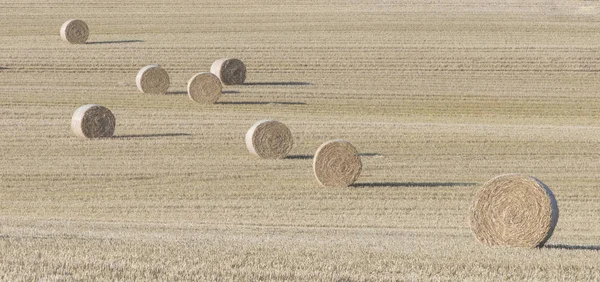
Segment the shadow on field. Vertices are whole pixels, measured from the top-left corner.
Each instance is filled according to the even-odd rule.
[[[376,187],[444,187],[467,186],[471,186],[476,185],[479,183],[467,182],[375,182],[371,183],[356,183],[351,185],[351,187],[363,188]]]
[[[148,138],[169,137],[188,136],[192,136],[192,134],[184,133],[165,133],[161,134],[139,134],[125,135],[113,136],[112,138],[119,139],[123,139],[142,138]]]
[[[254,86],[299,86],[312,85],[312,83],[308,82],[295,82],[291,81],[293,82],[249,82],[243,83],[243,85]]]
[[[306,103],[302,102],[268,102],[248,101],[233,101],[231,102],[217,102],[217,104],[230,105],[306,105]]]
[[[289,155],[285,158],[288,159],[311,159],[315,156],[311,155]]]
[[[90,45],[99,44],[112,44],[129,43],[134,43],[145,42],[142,40],[120,40],[116,41],[98,41],[88,42],[85,44],[92,44]]]
[[[591,250],[600,251],[600,246],[596,245],[575,245],[557,244],[548,244],[543,246],[546,248],[553,249],[557,249],[576,250]]]
[[[168,95],[186,95],[187,93],[187,91],[169,91],[164,94]]]
[[[285,158],[288,159],[310,159],[314,158],[314,155],[289,155]],[[360,153],[359,155],[363,157],[383,157],[383,155],[376,153]]]
[[[165,94],[168,95],[187,95],[187,91],[169,91]],[[230,90],[225,90],[227,91],[222,91],[222,94],[238,94],[239,92],[240,91]]]

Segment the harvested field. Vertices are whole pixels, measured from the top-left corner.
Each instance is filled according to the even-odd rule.
[[[511,0],[391,1],[294,1],[281,4],[263,0],[202,2],[133,0],[90,3],[59,0],[0,0],[0,251],[0,280],[297,280],[326,281],[419,280],[599,280],[600,216],[600,49],[600,4],[596,1]],[[469,210],[477,188],[492,177],[506,172],[533,175],[552,188],[560,209],[560,219],[551,238],[542,249],[490,248],[479,243],[469,228]],[[349,188],[330,189],[321,187],[312,174],[312,155],[323,141],[345,139],[360,151],[363,167],[359,180]],[[239,58],[247,67],[246,84],[225,86],[217,104],[200,105],[186,96],[186,81],[196,73],[209,71],[214,58]],[[282,120],[293,133],[294,145],[287,159],[267,160],[250,156],[243,139],[249,126],[261,119]],[[114,138],[90,140],[74,137],[69,127],[74,108],[87,104],[101,104],[118,116]],[[136,73],[150,61],[168,70],[172,82],[167,95],[146,95],[136,90]],[[60,38],[60,25],[70,18],[84,19],[91,31],[86,44],[68,44]]]

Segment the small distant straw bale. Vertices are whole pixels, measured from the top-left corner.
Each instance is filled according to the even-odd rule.
[[[211,73],[207,72],[195,74],[188,82],[187,91],[188,91],[188,95],[193,101],[204,104],[212,104],[217,102],[220,97],[222,93],[222,86],[220,81],[218,77]]]
[[[271,120],[262,120],[255,123],[247,132],[245,139],[246,144],[249,151],[251,153],[262,158],[269,159],[280,159],[285,158],[293,146],[293,138],[291,132],[287,126],[279,121]]]
[[[232,58],[225,58],[217,60],[211,65],[210,72],[216,75],[222,82],[225,85],[243,84],[246,78],[246,66],[241,60]]]
[[[362,169],[362,163],[358,152],[352,144],[346,141],[340,140],[324,142],[317,150],[313,160],[313,167],[314,173],[319,183],[326,187],[345,187],[354,183],[359,176]]]
[[[99,138],[112,137],[114,133],[116,121],[114,116],[110,110],[103,106],[95,104],[90,104],[79,107],[73,114],[71,124],[71,129],[77,136],[85,138]]]
[[[472,231],[477,239],[482,243],[491,246],[495,245],[532,248],[537,247],[542,247],[551,236],[558,220],[559,212],[557,202],[552,192],[546,185],[536,178],[520,174],[506,174],[495,177],[484,184],[476,194],[471,210],[470,222]]]
[[[164,69],[157,65],[149,65],[142,68],[138,73],[136,77],[136,83],[137,87],[140,91],[144,93],[157,94],[165,94],[170,86],[170,79],[168,73]]]
[[[73,44],[85,44],[89,36],[89,29],[86,23],[82,20],[72,19],[65,22],[61,27],[60,34],[63,40]]]

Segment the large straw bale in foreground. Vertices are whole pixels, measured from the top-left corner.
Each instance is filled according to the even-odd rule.
[[[362,163],[358,152],[352,144],[346,141],[341,140],[327,141],[318,148],[313,159],[313,167],[314,173],[319,183],[326,187],[345,187],[350,185],[356,181],[359,176],[362,169]]]
[[[60,32],[61,37],[63,40],[73,44],[85,44],[89,36],[89,29],[86,23],[82,20],[72,19],[65,22],[62,26]]]
[[[211,65],[210,72],[216,75],[221,81],[225,85],[244,84],[246,77],[246,66],[240,59],[227,58],[217,60]]]
[[[222,86],[220,81],[218,77],[211,73],[204,72],[194,75],[188,82],[187,90],[189,98],[196,102],[204,104],[211,104],[216,103],[222,94]]]
[[[539,180],[530,176],[518,174],[506,174],[495,177],[484,184],[476,194],[471,211],[471,229],[479,241],[488,245],[499,245],[521,247],[541,247],[551,236],[558,220],[558,207],[555,197],[549,188]]]
[[[251,153],[262,158],[271,159],[280,159],[285,158],[293,146],[293,140],[291,132],[286,125],[278,121],[272,120],[262,120],[255,123],[247,132],[245,139],[246,144],[249,151]]]
[[[90,104],[79,107],[72,116],[71,128],[75,135],[85,138],[95,138],[112,137],[114,133],[116,121],[114,116],[108,108],[94,104]]]
[[[168,73],[164,69],[157,65],[149,65],[142,68],[138,73],[136,77],[136,83],[138,90],[144,93],[157,94],[165,94],[170,86],[170,79]]]

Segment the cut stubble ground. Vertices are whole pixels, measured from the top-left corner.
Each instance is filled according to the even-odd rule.
[[[53,1],[37,7],[0,0],[0,10],[5,11],[0,34],[0,168],[0,280],[60,279],[161,280],[185,279],[230,280],[504,280],[598,280],[598,210],[600,102],[596,96],[599,84],[597,36],[591,36],[600,26],[588,13],[594,3],[535,1],[529,4],[497,2],[483,10],[479,1],[452,1],[444,5],[404,3],[372,5],[309,1],[287,6],[271,5],[265,1],[221,1],[191,8],[187,1],[175,1],[167,8],[142,0],[124,3],[69,6]],[[562,215],[552,237],[543,249],[491,248],[481,246],[470,232],[468,214],[476,189],[491,177],[510,172],[534,175],[554,191]],[[226,86],[217,104],[199,105],[184,95],[145,95],[136,90],[135,77],[140,65],[154,62],[169,70],[172,93],[185,93],[187,80],[200,71],[208,71],[214,59],[226,57],[242,58],[247,68],[247,85]],[[333,139],[348,140],[361,152],[363,171],[353,187],[326,190],[314,179],[311,158],[320,144]],[[249,156],[243,137],[255,121],[264,119],[283,120],[293,134],[294,146],[286,159],[266,160]],[[105,105],[118,117],[114,138],[95,140],[77,139],[68,128],[74,108],[89,103]],[[58,32],[66,14],[77,16],[94,11],[86,20],[93,44],[71,45],[61,40]],[[213,32],[189,27],[213,25]]]

